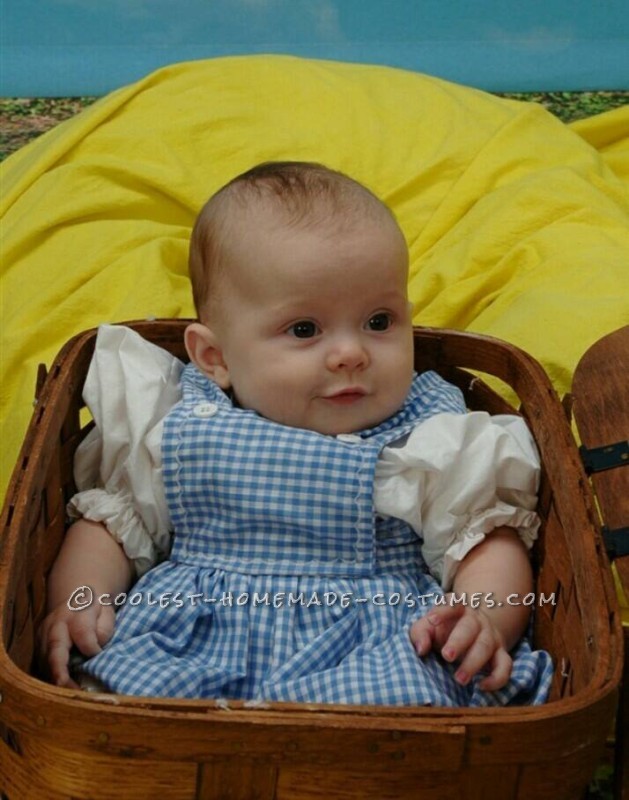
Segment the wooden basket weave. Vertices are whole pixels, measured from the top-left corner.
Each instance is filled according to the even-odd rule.
[[[622,636],[615,597],[594,516],[589,487],[563,410],[540,365],[515,348],[489,338],[440,330],[418,329],[415,334],[417,370],[435,369],[464,390],[469,407],[497,413],[513,410],[471,370],[496,376],[514,389],[540,449],[543,465],[540,512],[545,522],[535,554],[538,596],[555,594],[555,601],[535,608],[535,646],[549,650],[556,664],[551,699],[545,706],[471,709],[311,705],[273,703],[258,708],[248,703],[134,698],[61,689],[39,680],[34,667],[34,634],[45,612],[46,578],[66,531],[65,504],[74,491],[72,472],[73,451],[85,433],[80,424],[81,390],[95,343],[95,330],[76,336],[63,349],[43,382],[3,511],[0,556],[0,615],[2,626],[0,653],[0,788],[10,800],[156,798],[163,800],[197,798],[442,798],[574,799],[580,796],[593,773],[612,724],[621,670]],[[132,323],[143,336],[184,359],[182,339],[184,320]]]

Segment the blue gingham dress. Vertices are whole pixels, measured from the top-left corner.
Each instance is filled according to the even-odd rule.
[[[419,659],[408,636],[411,622],[431,609],[435,597],[444,594],[421,560],[419,537],[406,522],[374,513],[373,488],[376,462],[382,447],[405,436],[420,421],[439,412],[466,413],[461,392],[431,371],[415,377],[404,407],[377,427],[350,435],[328,436],[271,422],[254,412],[234,407],[229,398],[191,364],[182,373],[182,398],[165,420],[162,448],[164,485],[175,536],[170,558],[139,579],[117,616],[115,633],[103,651],[84,665],[84,670],[117,693],[150,696],[404,705],[473,706],[544,702],[552,673],[549,655],[522,642],[515,651],[513,674],[507,686],[494,694],[478,691],[478,677],[464,688],[453,680],[455,669],[434,652]]]

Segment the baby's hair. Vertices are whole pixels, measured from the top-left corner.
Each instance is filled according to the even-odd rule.
[[[195,306],[200,319],[216,297],[216,278],[221,269],[230,231],[229,219],[255,204],[269,203],[283,213],[286,224],[305,226],[326,223],[341,227],[367,215],[373,219],[382,218],[383,213],[394,220],[391,210],[367,188],[347,175],[315,162],[281,161],[268,161],[260,164],[233,178],[212,196],[201,210],[193,229],[190,245],[189,268]]]

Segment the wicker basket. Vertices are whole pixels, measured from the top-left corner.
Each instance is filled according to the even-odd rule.
[[[191,798],[457,798],[536,798],[578,798],[594,772],[612,724],[621,670],[622,637],[615,598],[593,513],[590,492],[564,412],[541,367],[518,349],[481,336],[420,328],[415,333],[417,370],[433,368],[464,389],[470,408],[501,412],[513,410],[469,369],[499,377],[514,389],[541,451],[543,467],[540,509],[545,525],[536,551],[537,595],[555,595],[555,604],[540,605],[535,612],[535,645],[550,650],[556,666],[550,702],[544,706],[495,709],[407,708],[282,704],[254,707],[242,702],[187,701],[121,697],[56,688],[35,677],[33,636],[45,610],[45,580],[65,534],[65,502],[73,492],[72,463],[74,450],[85,433],[80,424],[81,389],[95,343],[95,330],[77,336],[65,346],[39,388],[35,410],[3,510],[0,558],[0,613],[3,631],[0,652],[0,770],[2,791],[12,800],[72,798],[159,798],[163,800]],[[183,321],[158,321],[132,324],[142,335],[183,358]]]

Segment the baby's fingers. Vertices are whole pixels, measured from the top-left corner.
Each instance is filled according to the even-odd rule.
[[[430,624],[425,617],[414,622],[410,629],[410,637],[418,656],[424,656],[432,649],[435,633],[435,627]]]
[[[497,635],[491,629],[480,627],[473,636],[470,630],[469,635],[465,640],[459,633],[459,638],[455,640],[456,628],[443,649],[444,658],[451,661],[454,653],[454,658],[461,657],[461,662],[455,674],[455,678],[460,684],[465,685],[470,681],[473,676],[479,672],[489,664],[494,664],[498,652],[502,650],[506,654]],[[450,641],[454,639],[454,644]]]
[[[427,616],[438,631],[443,631],[441,638],[442,647],[441,654],[446,661],[452,662],[468,655],[476,644],[480,636],[485,634],[471,662],[473,666],[482,656],[482,649],[487,644],[493,644],[493,638],[490,632],[484,629],[482,617],[476,612],[466,613],[464,609],[457,608],[450,613],[451,609],[441,609],[437,612],[432,612]],[[496,646],[493,646],[484,656],[481,666],[491,658]],[[435,620],[438,613],[439,620]]]
[[[87,624],[71,626],[70,634],[73,642],[82,654],[89,657],[97,654],[102,650],[97,633],[97,625],[95,620],[86,620]]]
[[[51,626],[47,633],[46,650],[45,655],[47,668],[51,678],[52,682],[58,686],[65,686],[78,688],[74,681],[70,677],[68,666],[71,647],[72,643],[68,629],[66,625],[60,622]]]
[[[411,627],[410,632],[411,639],[419,656],[425,656],[430,649],[440,650],[447,641],[451,631],[464,612],[462,607],[443,607],[431,610],[429,614],[415,621]],[[453,655],[451,661],[456,657]]]
[[[513,662],[511,656],[502,648],[496,651],[492,663],[492,670],[490,674],[479,683],[479,688],[483,691],[495,691],[505,686],[511,675]]]
[[[99,647],[103,647],[111,638],[113,634],[115,622],[115,616],[113,610],[104,606],[96,621],[96,639]]]

